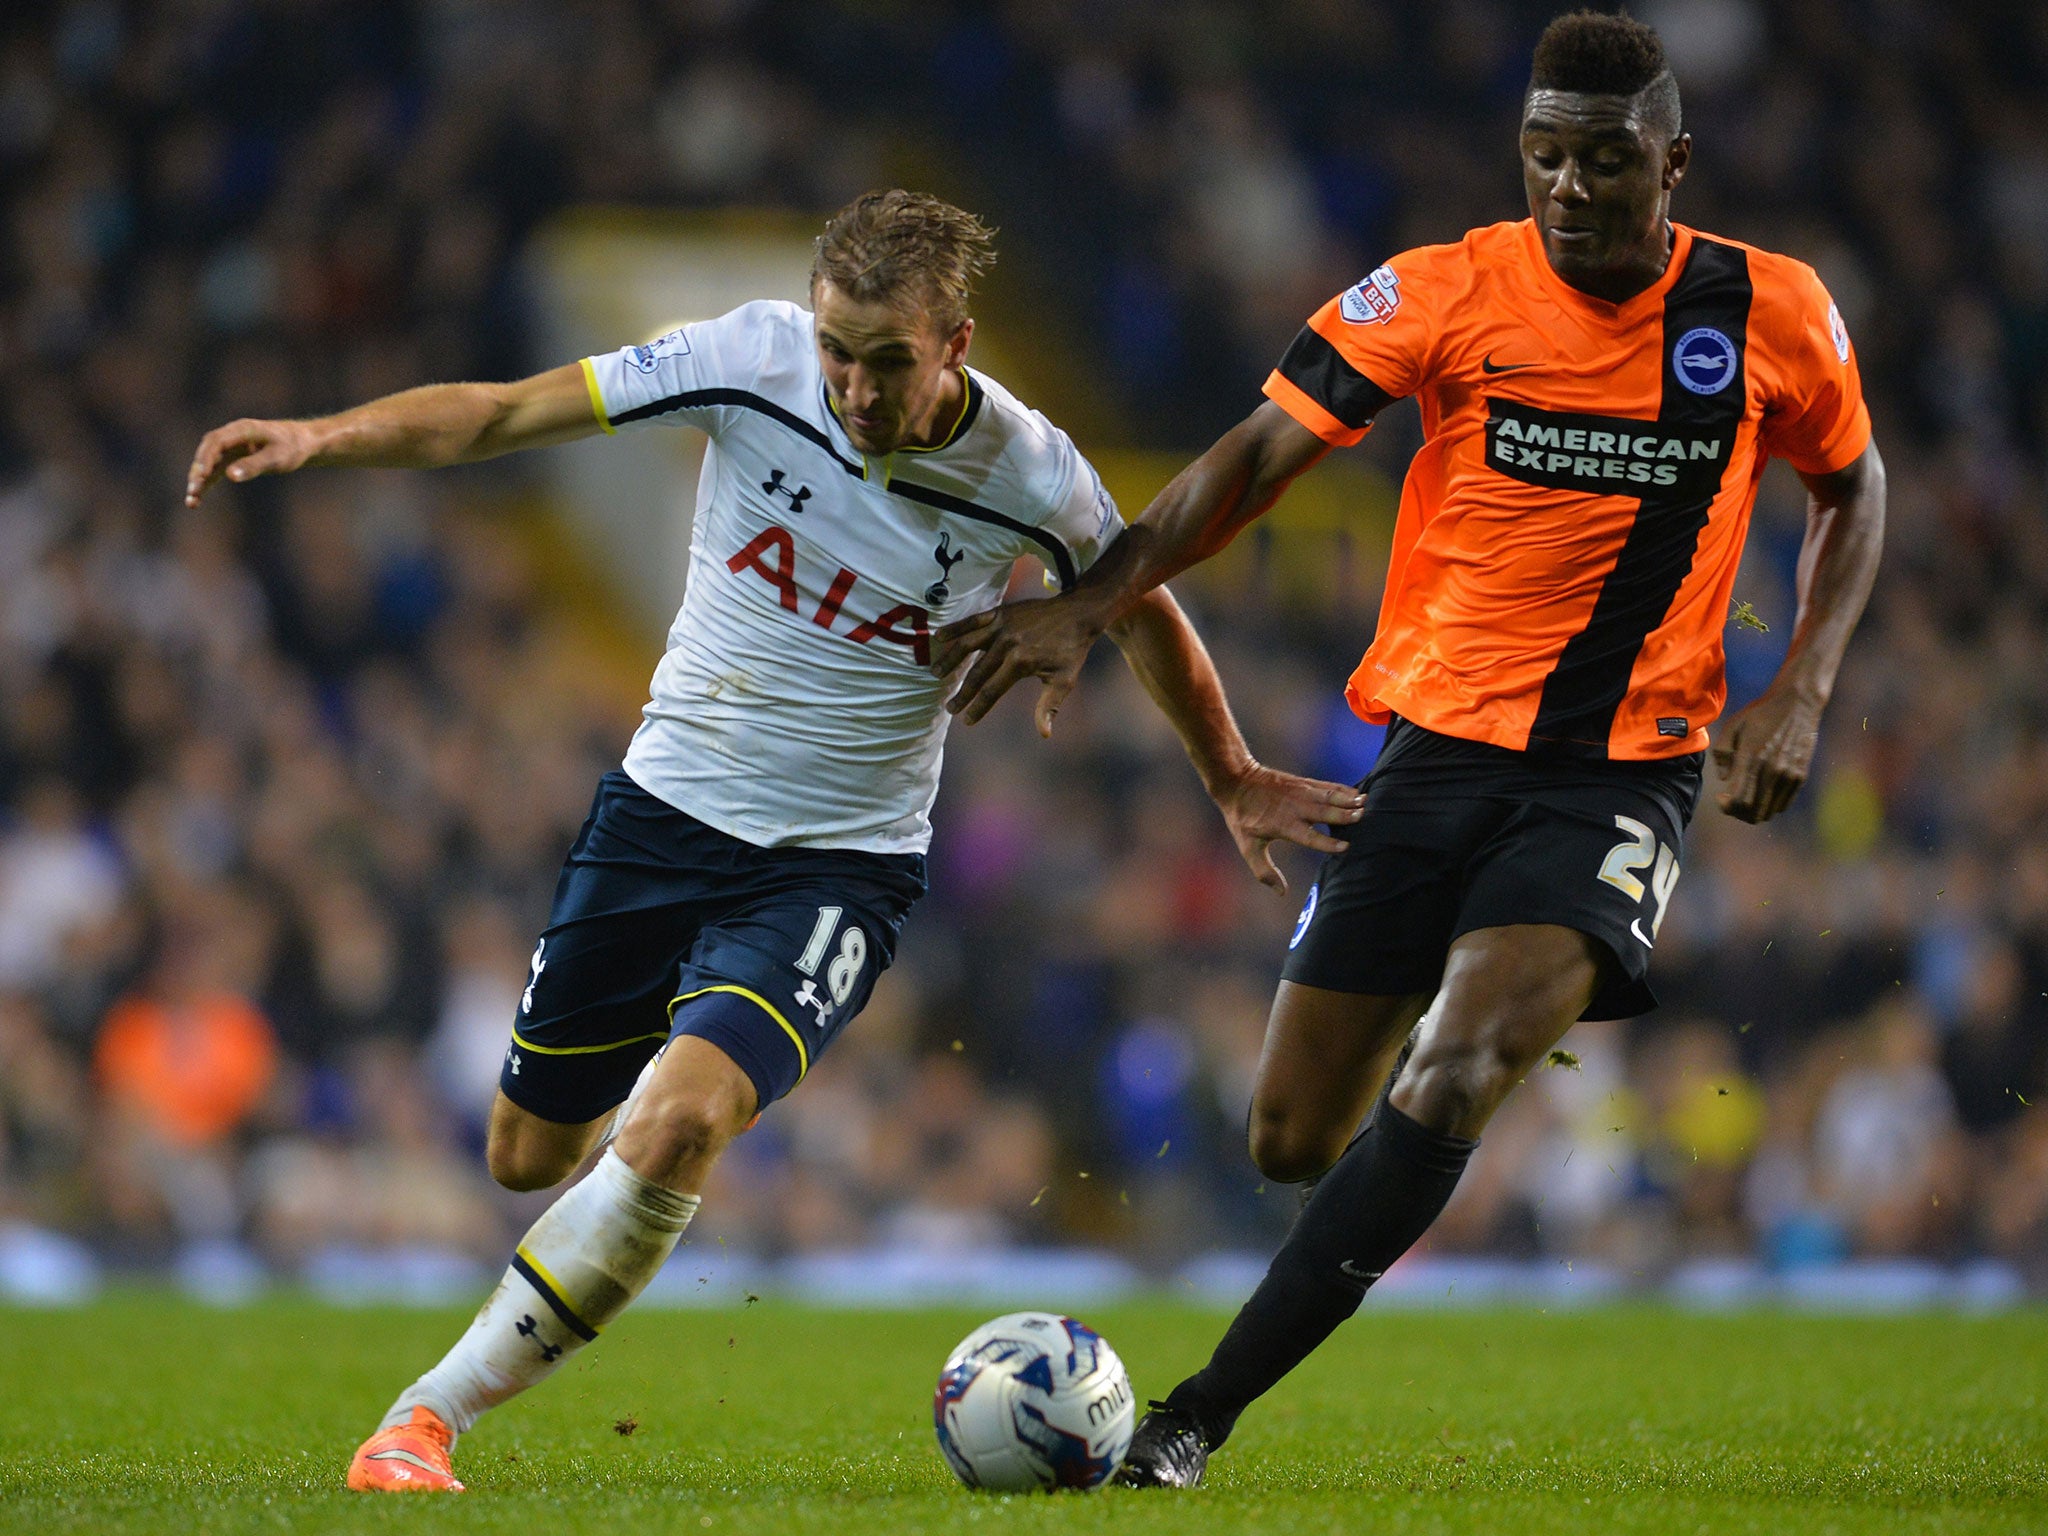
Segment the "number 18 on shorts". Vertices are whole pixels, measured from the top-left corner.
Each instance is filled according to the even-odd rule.
[[[713,829],[647,793],[620,771],[603,779],[591,814],[564,864],[548,926],[537,948],[499,1083],[512,1101],[547,1120],[586,1123],[623,1101],[644,1063],[674,1034],[695,1034],[724,1050],[752,1079],[760,1108],[787,1093],[866,1002],[878,975],[890,964],[904,919],[925,888],[924,857],[826,849],[758,847]]]

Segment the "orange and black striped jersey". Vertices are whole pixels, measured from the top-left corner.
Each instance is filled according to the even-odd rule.
[[[1360,440],[1377,397],[1417,395],[1426,439],[1405,479],[1377,633],[1346,690],[1353,709],[1370,721],[1397,714],[1444,735],[1566,756],[1642,760],[1700,751],[1725,701],[1723,635],[1740,555],[1764,462],[1775,454],[1807,474],[1838,471],[1864,452],[1871,430],[1848,334],[1817,275],[1804,263],[1677,226],[1669,267],[1655,285],[1618,306],[1576,291],[1552,271],[1531,221],[1478,228],[1460,242],[1401,253],[1316,313],[1264,385],[1269,398],[1335,446]]]

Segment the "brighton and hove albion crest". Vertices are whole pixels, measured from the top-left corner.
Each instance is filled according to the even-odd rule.
[[[1345,292],[1340,301],[1340,313],[1345,320],[1354,324],[1387,323],[1400,305],[1399,278],[1389,266],[1381,265],[1355,287]]]
[[[1291,951],[1301,943],[1316,913],[1319,897],[1319,882],[1311,886],[1305,902],[1300,912],[1287,948]]]
[[[1698,327],[1687,332],[1680,338],[1673,351],[1673,371],[1679,382],[1691,392],[1703,396],[1717,394],[1734,379],[1738,366],[1738,352],[1728,336],[1714,327]]]

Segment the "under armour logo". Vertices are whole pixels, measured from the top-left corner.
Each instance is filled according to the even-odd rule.
[[[817,1027],[822,1030],[825,1026],[832,1007],[830,999],[818,992],[814,980],[807,978],[802,987],[793,997],[798,1006],[816,1009],[817,1015]]]
[[[1340,1262],[1339,1267],[1344,1274],[1368,1286],[1384,1274],[1384,1270],[1364,1270],[1351,1261],[1347,1259]]]
[[[530,962],[531,977],[522,994],[521,1010],[522,1014],[530,1014],[532,1010],[534,988],[546,964],[543,955],[545,938],[538,942]]]
[[[927,604],[936,607],[943,604],[949,596],[948,580],[951,567],[965,558],[965,551],[955,553],[951,550],[949,535],[942,531],[933,556],[940,568],[940,577],[925,590],[924,597]]]
[[[770,479],[761,483],[761,489],[768,494],[780,494],[786,497],[793,512],[800,513],[804,510],[804,504],[813,494],[812,489],[801,485],[793,489],[785,484],[785,471],[778,468],[771,471]]]
[[[563,1347],[547,1343],[538,1336],[538,1326],[532,1315],[523,1315],[521,1322],[515,1326],[515,1331],[522,1336],[533,1339],[540,1350],[544,1362],[550,1363],[563,1354]]]

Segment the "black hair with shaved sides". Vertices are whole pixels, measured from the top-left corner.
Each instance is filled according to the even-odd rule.
[[[1683,130],[1679,92],[1660,38],[1652,28],[1625,14],[1580,10],[1556,17],[1540,36],[1534,54],[1530,89],[1636,98],[1643,117],[1675,140]]]

